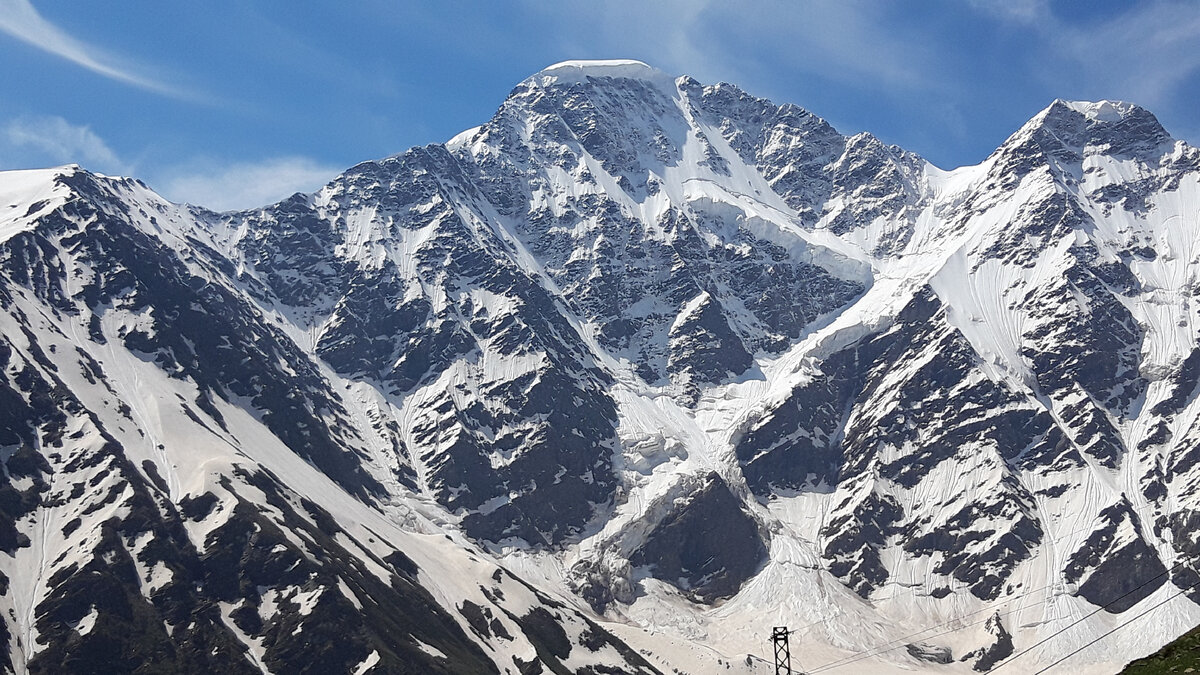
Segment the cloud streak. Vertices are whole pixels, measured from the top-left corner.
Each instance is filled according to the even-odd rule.
[[[7,150],[6,154],[23,156],[30,165],[58,164],[75,163],[90,169],[122,174],[132,173],[132,167],[123,162],[104,140],[85,125],[75,125],[58,116],[26,116],[9,121],[3,128],[0,138]]]
[[[1044,53],[1033,70],[1048,86],[1061,87],[1063,83],[1071,83],[1087,96],[1098,95],[1125,98],[1137,103],[1153,107],[1165,104],[1181,82],[1200,69],[1200,5],[1192,1],[1164,0],[1133,4],[1123,11],[1102,21],[1079,24],[1055,14],[1047,0],[968,0],[971,7],[1004,22],[1021,26],[1032,32]]]
[[[199,158],[175,164],[137,167],[123,160],[106,141],[86,125],[76,125],[58,116],[22,116],[0,125],[0,163],[7,168],[39,168],[74,163],[88,170],[117,175],[136,175],[145,169],[145,178],[165,197],[173,201],[193,204],[220,211],[254,208],[276,202],[298,192],[308,193],[316,190],[341,172],[343,168],[324,164],[304,156],[283,156],[248,162],[224,162],[209,158]]]
[[[184,97],[184,92],[159,82],[138,75],[111,63],[111,59],[103,55],[96,49],[71,36],[41,16],[28,0],[0,0],[0,31],[49,53],[65,59],[105,77],[133,86],[169,96]]]
[[[254,208],[276,202],[298,192],[313,192],[341,172],[340,168],[323,165],[306,157],[279,157],[256,162],[206,166],[167,172],[165,181],[155,185],[165,197],[174,201],[193,204],[220,211]]]
[[[1181,82],[1200,69],[1200,51],[1196,46],[1200,41],[1200,3],[1158,2],[1138,6],[1100,25],[1083,28],[1073,27],[1048,36],[1056,41],[1057,48],[1078,63],[1090,83],[1112,87],[1117,95],[1151,107],[1165,104]]]
[[[968,0],[967,4],[975,10],[984,12],[998,18],[1019,23],[1030,23],[1043,20],[1049,15],[1049,8],[1046,0]]]
[[[600,4],[577,0],[565,0],[552,4],[526,0],[526,10],[549,18],[558,26],[560,38],[572,51],[612,53],[623,56],[639,56],[666,69],[705,78],[727,78],[746,85],[756,84],[754,74],[764,69],[762,61],[784,65],[791,70],[827,77],[842,77],[863,87],[893,90],[922,90],[932,85],[923,72],[930,56],[924,45],[887,29],[878,19],[888,12],[888,4],[875,0],[815,0],[799,3],[782,0],[765,0],[749,10],[745,5],[714,0],[665,0],[653,3],[623,0]],[[754,44],[753,59],[737,45]],[[628,16],[639,16],[639,21],[629,21]]]

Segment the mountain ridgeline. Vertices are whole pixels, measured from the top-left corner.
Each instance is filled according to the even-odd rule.
[[[1200,622],[1200,151],[1172,138],[1149,111],[1126,102],[1052,102],[980,164],[946,171],[866,133],[845,137],[813,113],[627,61],[559,63],[520,82],[488,122],[448,141],[352,167],[319,191],[250,211],[218,213],[165,201],[138,180],[98,176],[78,167],[0,173],[0,669],[11,672],[542,673],[774,672],[763,658],[771,625],[791,625],[811,667],[845,658],[859,671],[968,672],[1043,666],[1147,611],[1143,618],[1072,657],[1072,667],[1114,671]]]

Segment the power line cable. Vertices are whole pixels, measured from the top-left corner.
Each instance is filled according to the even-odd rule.
[[[1054,542],[1060,542],[1081,533],[1088,532],[1094,532],[1096,528],[1094,524],[1090,525],[1059,534],[1054,537]],[[909,595],[911,593],[900,592],[896,592],[884,598],[876,598],[872,600],[872,604],[876,604]],[[1056,581],[1043,587],[1029,591],[1027,591],[1012,597],[1020,597],[1026,594],[1036,592],[1042,589],[1051,587],[1060,583]],[[889,581],[879,588],[896,585],[901,585],[903,582],[893,581]],[[828,571],[826,568],[822,567],[822,571]],[[1001,602],[1007,602],[1007,600]]]
[[[830,670],[834,670],[868,658],[906,647],[908,644],[900,644],[890,647],[878,649],[854,655],[819,667],[811,671],[813,674]],[[987,622],[992,617],[989,617],[931,635],[926,636],[926,640],[949,634]],[[1007,616],[1042,604],[1045,600],[1025,605],[1002,612],[994,612],[1000,616]],[[961,620],[961,618],[951,620],[925,629],[919,632],[899,639],[893,642],[901,641],[944,625]]]
[[[996,671],[1034,649],[1101,611],[1135,593],[1164,575],[1170,573],[1185,564],[1183,560],[1175,565],[1119,597],[1113,600],[1019,653],[1007,659],[995,667],[991,672]],[[814,674],[843,667],[859,661],[907,646],[903,644],[887,647],[890,643],[885,643],[883,647],[827,663],[810,672]],[[959,621],[963,618],[994,608],[1005,603],[995,603],[989,607],[927,628],[892,641],[900,642],[945,625]],[[927,636],[926,640],[949,634],[984,623],[992,617],[990,617],[951,629]],[[1041,602],[1023,605],[1014,609],[996,613],[1003,617],[1042,604]],[[1020,596],[1029,595],[1051,587],[1056,584],[1039,588]],[[1012,598],[1003,602],[1012,602]]]
[[[892,640],[868,651],[850,655],[821,665],[810,672],[815,673],[836,669],[867,658],[892,651],[906,645],[888,646],[904,641],[940,627],[961,621],[966,618],[1006,605],[1016,600],[1056,586],[1060,582],[1056,581],[1041,587],[1024,592],[977,610],[959,616]],[[1176,565],[1080,619],[1059,631],[1063,632],[1139,590],[1163,575],[1168,574],[1183,565],[1185,561],[1179,561]],[[992,672],[1016,659],[1054,637],[1056,633],[999,664]],[[948,634],[984,623],[992,617],[925,637],[929,639]],[[1000,616],[1006,616],[1042,604],[1039,602],[1003,612],[996,612]],[[1084,531],[1085,527],[1069,532],[1068,536]],[[900,594],[894,594],[882,600],[894,599]]]
[[[1055,666],[1067,660],[1076,654],[1100,641],[1100,640],[1133,623],[1147,614],[1159,608],[1200,585],[1200,579],[1190,586],[1172,595],[1153,606],[1147,609],[1123,623],[1118,625],[1101,635],[1069,653],[1051,664],[1038,671],[1034,675],[1040,675],[1046,672]]]
[[[1171,567],[1149,579],[1133,589],[1074,621],[1070,624],[1058,630],[1027,648],[1003,661],[990,671],[994,673],[1017,660],[1022,656],[1037,648],[1100,612],[1105,610],[1156,581],[1160,578],[1173,572],[1184,565],[1186,561],[1181,560]]]
[[[884,653],[892,650],[882,648],[901,642],[938,628],[961,621],[969,617],[986,612],[990,612],[1020,599],[1057,586],[1058,581],[1050,584],[1009,597],[974,611],[963,614],[884,643],[873,648],[867,652],[862,652],[850,655],[819,666],[817,670],[831,669],[843,665],[842,661],[853,662],[870,655]],[[1001,614],[1004,615],[1036,605],[1027,605]],[[987,620],[972,623],[965,627],[974,626]]]

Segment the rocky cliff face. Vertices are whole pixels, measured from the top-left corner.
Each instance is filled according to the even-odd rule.
[[[152,661],[175,669],[386,672],[655,672],[684,664],[703,671],[758,648],[771,625],[790,624],[829,658],[885,648],[869,662],[948,670],[1043,663],[1198,581],[1200,321],[1192,302],[1200,261],[1200,152],[1170,138],[1148,111],[1126,103],[1053,102],[981,164],[945,172],[866,133],[846,138],[810,112],[626,61],[555,65],[519,84],[490,121],[449,141],[354,167],[318,192],[247,212],[221,214],[167,203],[137,181],[99,177],[77,168],[0,174],[0,445],[5,481],[0,490],[0,603],[7,670],[89,669],[115,653],[124,671]],[[1146,630],[1117,635],[1076,658],[1114,664],[1159,647],[1200,616],[1200,608],[1181,598],[1156,611]],[[717,650],[701,657],[649,637],[644,628]],[[905,634],[953,620],[965,628],[915,642]],[[1078,628],[1028,655],[1022,649],[1087,615]],[[736,668],[755,673],[760,662],[737,657]]]

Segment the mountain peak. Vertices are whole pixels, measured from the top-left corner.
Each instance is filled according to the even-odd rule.
[[[674,78],[659,70],[641,61],[629,59],[615,59],[611,60],[571,60],[560,62],[550,66],[527,78],[526,82],[535,82],[545,85],[582,83],[591,78],[610,78],[673,82]]]
[[[1033,130],[1046,127],[1059,134],[1092,136],[1118,133],[1124,136],[1136,136],[1144,138],[1147,134],[1158,137],[1169,137],[1154,115],[1144,107],[1129,102],[1109,100],[1088,101],[1057,99],[1038,113],[1023,128],[1023,130]]]
[[[1021,127],[1001,148],[1018,148],[1032,142],[1044,151],[1054,154],[1061,152],[1077,157],[1085,154],[1102,153],[1116,156],[1137,157],[1149,161],[1161,155],[1162,145],[1173,140],[1152,112],[1140,106],[1129,102],[1107,100],[1091,101],[1074,101],[1056,99]]]
[[[1046,109],[1048,110],[1057,106],[1061,106],[1082,115],[1091,122],[1102,123],[1113,123],[1118,122],[1134,114],[1145,112],[1141,107],[1129,102],[1104,100],[1094,101],[1073,101],[1061,99],[1057,99]]]
[[[68,192],[59,179],[82,171],[78,165],[73,164],[47,169],[16,170],[0,172],[0,242],[4,242],[19,233],[33,229],[36,224],[38,216],[64,200]]]

